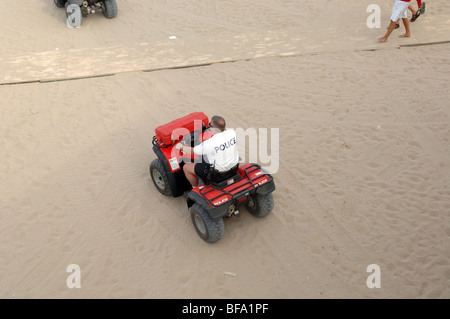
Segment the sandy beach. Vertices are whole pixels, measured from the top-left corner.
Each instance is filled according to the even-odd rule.
[[[65,12],[50,0],[22,1],[1,2],[0,101],[0,298],[272,298],[276,299],[319,298],[450,298],[450,1],[443,0],[427,1],[427,12],[411,25],[412,37],[400,40],[403,26],[394,32],[386,44],[376,40],[386,32],[393,1],[380,0],[381,27],[372,29],[367,26],[369,0],[268,0],[248,1],[226,0],[118,0],[119,16],[110,20],[99,14],[87,16],[80,28],[67,28]],[[275,205],[272,213],[260,220],[243,211],[240,217],[226,218],[224,237],[210,245],[199,238],[192,224],[184,197],[165,197],[158,192],[149,176],[149,163],[156,157],[151,146],[156,127],[193,112],[225,116],[229,128],[278,130],[280,136],[270,148],[280,156],[266,159],[259,153],[258,163],[273,167]],[[69,289],[67,266],[76,263],[81,269],[81,288]],[[369,288],[367,266],[376,264],[380,268],[381,288]],[[239,140],[244,163],[250,161],[249,144]]]

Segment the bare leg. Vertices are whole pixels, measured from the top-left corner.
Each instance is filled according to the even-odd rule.
[[[388,38],[395,28],[395,27],[397,23],[393,21],[391,21],[391,22],[387,31],[387,32],[384,37],[379,38],[378,40],[381,42],[385,42],[389,39]]]
[[[411,35],[409,21],[407,18],[402,18],[403,23],[405,27],[405,31],[406,30],[405,34],[400,36],[401,38],[410,37]]]
[[[198,177],[195,173],[194,166],[195,168],[195,163],[186,163],[183,168],[184,172],[186,177],[193,187],[197,187],[198,185]]]
[[[412,13],[412,18],[411,16],[410,22],[415,22],[420,15],[421,13],[421,9],[420,7],[416,10],[411,3],[408,8],[409,8],[409,9]]]
[[[409,11],[410,10],[412,14],[412,16],[416,16],[414,15],[418,12],[417,11],[411,3],[410,3],[408,7]]]

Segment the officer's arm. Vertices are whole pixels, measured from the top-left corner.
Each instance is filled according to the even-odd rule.
[[[181,150],[184,154],[189,154],[193,155],[194,153],[194,151],[192,147],[179,143],[175,146],[177,150]]]

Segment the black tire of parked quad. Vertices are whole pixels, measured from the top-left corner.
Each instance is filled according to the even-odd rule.
[[[65,4],[67,0],[54,0],[55,5],[60,8],[66,7],[65,6]]]
[[[246,207],[249,212],[254,216],[257,217],[263,217],[269,214],[272,210],[274,206],[274,199],[272,193],[267,193],[269,194],[260,195],[262,194],[257,194],[251,195],[251,200],[247,203]]]
[[[197,203],[189,208],[191,219],[198,234],[203,240],[209,243],[213,243],[220,239],[223,235],[225,230],[223,218],[219,218],[215,219],[211,218],[204,208]]]
[[[152,161],[149,168],[151,178],[155,186],[160,193],[167,196],[171,196],[172,194],[172,190],[171,192],[169,181],[164,169],[163,164],[159,158],[157,158]]]
[[[118,13],[118,9],[116,0],[105,0],[104,3],[104,9],[103,14],[106,18],[111,19],[116,17]]]

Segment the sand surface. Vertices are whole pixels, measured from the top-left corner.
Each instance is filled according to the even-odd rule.
[[[376,40],[385,33],[393,1],[380,0],[382,24],[380,30],[366,27],[367,6],[374,1],[326,0],[283,1],[269,0],[182,0],[118,0],[119,16],[111,21],[98,14],[85,18],[81,29],[67,28],[64,10],[56,7],[51,0],[0,2],[1,29],[0,66],[0,298],[450,298],[450,21],[448,0],[429,1],[426,13],[411,25],[412,38],[398,39],[403,29],[396,30],[385,45]],[[279,138],[271,146],[272,156],[269,162],[260,154],[258,163],[272,167],[276,186],[274,211],[260,220],[243,211],[240,218],[225,219],[225,235],[213,245],[200,240],[190,220],[185,199],[164,197],[154,188],[147,167],[155,157],[151,144],[155,127],[195,111],[224,115],[230,128],[278,130]],[[68,289],[66,282],[69,264],[79,264],[81,271],[81,288]],[[380,265],[381,288],[367,288],[368,265]],[[240,149],[249,162],[249,144],[241,140]]]

